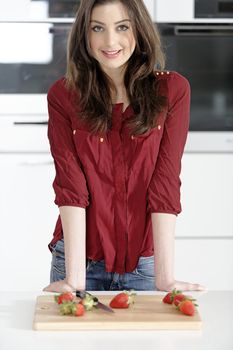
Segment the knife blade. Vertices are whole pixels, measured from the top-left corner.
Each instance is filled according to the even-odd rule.
[[[115,313],[113,309],[104,304],[98,300],[98,302],[96,306],[98,308],[108,312]]]
[[[96,303],[95,307],[104,310],[102,311],[112,312],[110,313],[115,313],[114,310],[106,305],[99,301],[99,299],[90,293],[89,292],[76,290],[75,293],[77,298],[78,297],[82,299],[85,298],[86,294],[90,295]]]

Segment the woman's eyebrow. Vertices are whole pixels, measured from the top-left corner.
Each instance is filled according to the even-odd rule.
[[[125,20],[121,20],[114,23],[114,24],[118,24],[122,22],[129,21],[127,22],[131,22],[131,20],[129,19],[123,19]],[[104,25],[106,24],[97,20],[92,20],[89,22],[95,22],[102,25]]]

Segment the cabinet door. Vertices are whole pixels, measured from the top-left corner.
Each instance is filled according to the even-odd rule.
[[[176,239],[175,270],[175,277],[176,279],[194,283],[198,283],[206,286],[210,290],[233,290],[233,257],[232,253],[233,249],[233,239]]]
[[[170,23],[177,22],[188,22],[194,19],[194,0],[178,0],[174,1],[168,0],[157,0],[155,1],[150,1],[154,3],[155,3],[155,22],[166,22]]]
[[[144,0],[144,2],[150,14],[150,17],[151,15],[153,21],[155,21],[155,1],[151,0]]]
[[[58,213],[58,209],[54,203],[54,195],[52,184],[54,177],[54,167],[53,162],[49,154],[5,154],[1,154],[0,157],[1,170],[0,175],[0,202],[1,224],[0,236],[1,241],[0,248],[0,257],[1,275],[2,281],[1,286],[1,290],[40,290],[49,283],[49,278],[51,254],[47,246],[52,236]]]
[[[233,154],[197,154],[185,153],[182,162],[182,167],[181,182],[182,180],[181,192],[182,212],[177,219],[176,235],[188,237],[233,237]]]

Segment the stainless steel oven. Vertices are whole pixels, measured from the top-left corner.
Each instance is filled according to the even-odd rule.
[[[77,11],[80,1],[78,0],[47,0],[48,3],[49,17],[74,17],[76,11]]]
[[[233,152],[233,47],[233,23],[158,23],[167,60],[167,68],[171,70],[176,70],[188,78],[190,82],[192,91],[190,132],[186,148],[187,152],[200,152],[204,151],[213,152]]]
[[[0,117],[9,115],[24,116],[35,116],[35,124],[42,119],[47,121],[47,106],[46,95],[49,88],[54,81],[64,75],[66,70],[66,57],[67,37],[72,23],[59,20],[56,24],[48,19],[43,21],[25,22],[0,22],[0,40],[1,44],[0,57],[0,106]]]
[[[1,50],[0,55],[0,94],[40,94],[47,93],[48,87],[59,77],[65,73],[66,67],[66,53],[67,37],[71,26],[69,23],[29,22],[16,22],[6,23],[1,22],[0,25]]]

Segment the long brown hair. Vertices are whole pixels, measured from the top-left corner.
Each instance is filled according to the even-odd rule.
[[[132,23],[134,38],[135,36],[136,46],[134,51],[127,63],[124,78],[124,83],[128,96],[129,100],[134,112],[134,116],[127,122],[132,134],[142,134],[156,125],[157,115],[167,106],[167,100],[166,96],[160,96],[158,88],[158,83],[153,69],[164,70],[165,60],[164,54],[161,48],[161,42],[158,31],[153,23],[149,14],[142,0],[81,0],[76,16],[76,18],[69,35],[67,57],[67,71],[66,75],[68,87],[75,88],[78,98],[77,104],[82,107],[78,114],[80,118],[88,123],[92,131],[104,133],[111,127],[112,111],[111,91],[112,83],[109,77],[105,74],[97,60],[92,57],[88,38],[88,34],[92,10],[94,6],[116,2],[121,2],[126,8]]]

